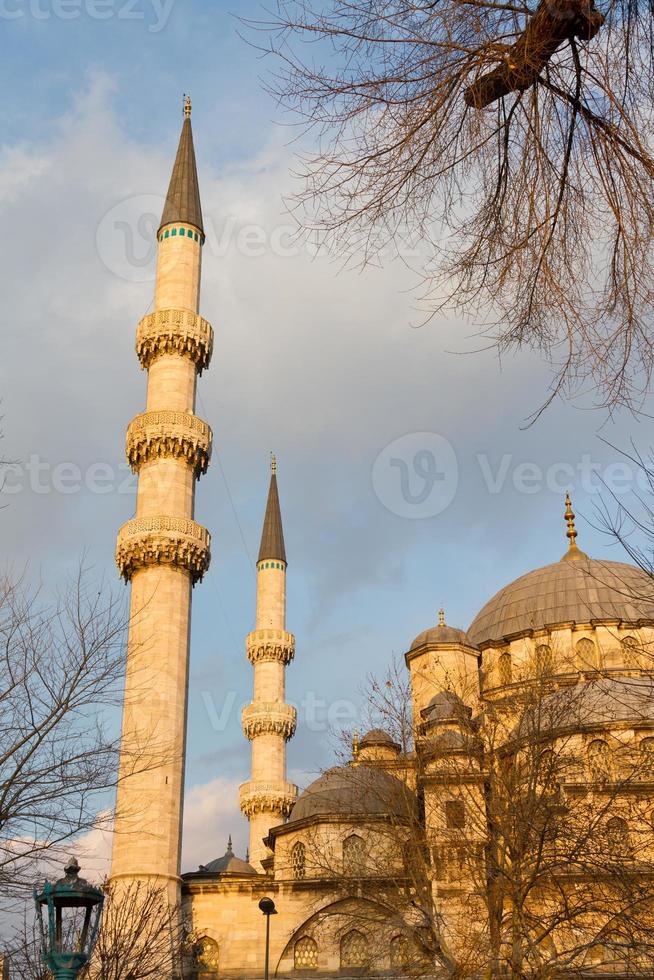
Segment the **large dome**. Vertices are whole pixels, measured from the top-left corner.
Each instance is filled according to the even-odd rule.
[[[563,560],[528,573],[501,589],[479,612],[468,631],[469,641],[477,646],[503,642],[507,637],[565,623],[585,623],[593,620],[654,623],[654,579],[641,569],[624,563],[595,560],[583,556],[574,561]]]
[[[388,816],[404,819],[410,818],[415,806],[415,795],[403,782],[381,769],[366,765],[333,768],[313,782],[299,797],[290,815],[289,823],[317,816]]]

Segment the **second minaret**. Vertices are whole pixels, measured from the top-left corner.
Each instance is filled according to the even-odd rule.
[[[286,780],[286,743],[294,734],[296,726],[296,709],[285,702],[285,668],[294,657],[294,636],[286,631],[286,556],[277,483],[275,458],[272,456],[270,485],[257,566],[257,601],[255,630],[248,635],[246,645],[248,658],[253,665],[254,681],[253,701],[243,710],[242,720],[244,733],[252,744],[252,761],[251,780],[240,787],[240,806],[250,823],[250,861],[257,871],[264,871],[262,863],[269,853],[264,842],[270,828],[287,817],[297,797],[297,787]]]

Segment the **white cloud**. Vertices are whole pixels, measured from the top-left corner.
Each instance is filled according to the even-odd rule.
[[[104,880],[109,875],[113,835],[112,830],[112,822],[107,814],[101,814],[97,826],[80,837],[71,847],[71,853],[75,855],[81,867],[81,876],[95,882]]]
[[[238,807],[238,783],[218,778],[204,784],[194,786],[188,789],[185,797],[182,871],[195,871],[199,866],[223,855],[227,848],[228,836],[232,835],[234,852],[244,859],[247,846],[247,827]]]
[[[513,467],[524,460],[577,460],[582,452],[613,455],[595,441],[596,418],[556,407],[528,433],[519,429],[520,420],[538,404],[546,374],[532,357],[508,359],[501,374],[491,354],[454,357],[444,351],[465,348],[468,327],[443,319],[413,331],[412,276],[401,264],[336,276],[336,265],[304,253],[289,255],[281,195],[289,187],[290,151],[272,140],[253,157],[229,163],[216,172],[203,152],[203,126],[194,126],[209,239],[204,254],[202,311],[215,325],[214,363],[200,381],[198,410],[214,427],[217,457],[198,490],[198,517],[214,532],[214,559],[207,581],[194,595],[193,663],[211,666],[218,699],[231,691],[249,695],[250,672],[241,643],[253,620],[252,554],[256,547],[265,490],[267,451],[277,449],[290,565],[289,627],[298,634],[298,654],[289,672],[289,697],[300,700],[309,687],[328,702],[355,690],[368,671],[382,669],[393,649],[403,649],[443,602],[461,626],[510,575],[553,559],[564,544],[560,501],[546,490],[536,497],[507,490],[493,496],[483,485],[476,455],[487,454],[494,472],[507,454]],[[51,578],[76,561],[83,547],[112,580],[115,531],[134,511],[123,456],[125,426],[144,407],[145,379],[134,354],[135,325],[152,303],[152,284],[112,273],[98,251],[98,229],[106,215],[127,199],[164,193],[181,121],[174,116],[158,145],[146,145],[129,135],[113,105],[111,81],[97,77],[41,140],[0,149],[0,260],[3,270],[3,454],[22,465],[33,455],[50,464],[42,492],[26,472],[21,493],[8,493],[0,513],[3,555],[21,566],[26,559]],[[237,801],[237,784],[247,777],[247,752],[237,715],[219,732],[197,706],[190,719],[189,780],[186,808],[184,867],[192,868],[223,853],[229,832],[243,854],[246,836]],[[373,491],[371,469],[382,447],[411,432],[439,432],[451,442],[459,462],[459,488],[451,508],[429,521],[408,521],[386,511]],[[52,469],[63,462],[79,467],[82,483],[92,464],[107,463],[118,476],[108,493],[54,491]],[[117,249],[130,241],[139,262],[147,252],[149,230],[116,223]],[[294,766],[311,771],[326,760],[310,758],[297,738],[289,749]],[[193,762],[210,747],[222,777],[206,781],[214,767]],[[101,865],[107,841],[92,835],[87,843]],[[308,749],[317,753],[325,740],[316,734]],[[506,550],[506,527],[512,527],[510,556]],[[553,525],[561,541],[552,552]],[[613,442],[625,444],[619,432],[610,432]],[[242,752],[225,751],[238,740]],[[192,686],[191,705],[201,700]]]

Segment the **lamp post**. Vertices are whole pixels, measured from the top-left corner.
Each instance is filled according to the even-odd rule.
[[[273,900],[267,897],[263,897],[259,903],[259,907],[266,918],[266,930],[265,953],[265,963],[264,980],[269,980],[269,957],[270,935],[270,916],[278,913]]]
[[[104,898],[102,891],[79,877],[80,866],[73,856],[64,868],[65,876],[54,883],[46,881],[41,889],[35,888],[34,894],[41,939],[41,957],[57,980],[76,980],[79,972],[90,960],[97,937]]]

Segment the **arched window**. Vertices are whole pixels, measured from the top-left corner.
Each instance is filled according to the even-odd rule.
[[[626,820],[618,816],[614,816],[609,819],[606,824],[606,832],[609,843],[612,850],[617,851],[624,857],[628,851],[630,844],[629,831],[629,827]]]
[[[368,945],[365,936],[359,930],[351,930],[342,937],[340,944],[340,964],[341,968],[352,967],[367,967],[369,958],[368,951]]]
[[[611,751],[607,742],[602,739],[595,739],[588,746],[587,753],[588,763],[592,779],[599,782],[605,782],[609,780],[611,773]]]
[[[599,661],[596,644],[590,639],[585,637],[576,642],[575,649],[578,670],[594,670],[599,668]]]
[[[406,936],[398,935],[391,939],[390,946],[390,967],[394,970],[402,970],[407,968],[410,964],[410,945]]]
[[[550,749],[546,749],[541,751],[538,757],[538,768],[539,782],[547,794],[554,793],[558,787],[557,772],[557,757],[554,751]]]
[[[310,937],[303,937],[295,943],[294,950],[294,966],[296,970],[316,970],[318,967],[318,947],[316,942]]]
[[[498,666],[499,682],[502,686],[512,684],[512,662],[510,653],[506,652],[501,654],[498,660]]]
[[[305,845],[301,842],[296,842],[291,851],[291,862],[293,878],[297,880],[305,878],[306,872],[306,852]]]
[[[650,736],[641,739],[639,744],[640,756],[640,761],[639,778],[646,782],[654,781],[654,737]]]
[[[202,978],[206,978],[218,976],[219,966],[219,948],[218,943],[208,937],[202,937],[197,943],[194,950],[195,970],[195,976]]]
[[[343,867],[345,875],[356,875],[362,873],[366,862],[365,844],[363,839],[355,833],[344,839],[343,844]]]
[[[552,675],[554,671],[554,661],[552,649],[548,644],[538,644],[535,650],[535,673],[537,677],[543,677]]]
[[[448,800],[444,802],[445,818],[446,825],[448,829],[461,829],[465,828],[466,820],[465,805],[463,800]]]
[[[641,667],[640,654],[640,645],[636,637],[630,635],[623,638],[621,643],[622,647],[624,667],[631,669],[637,669]]]

